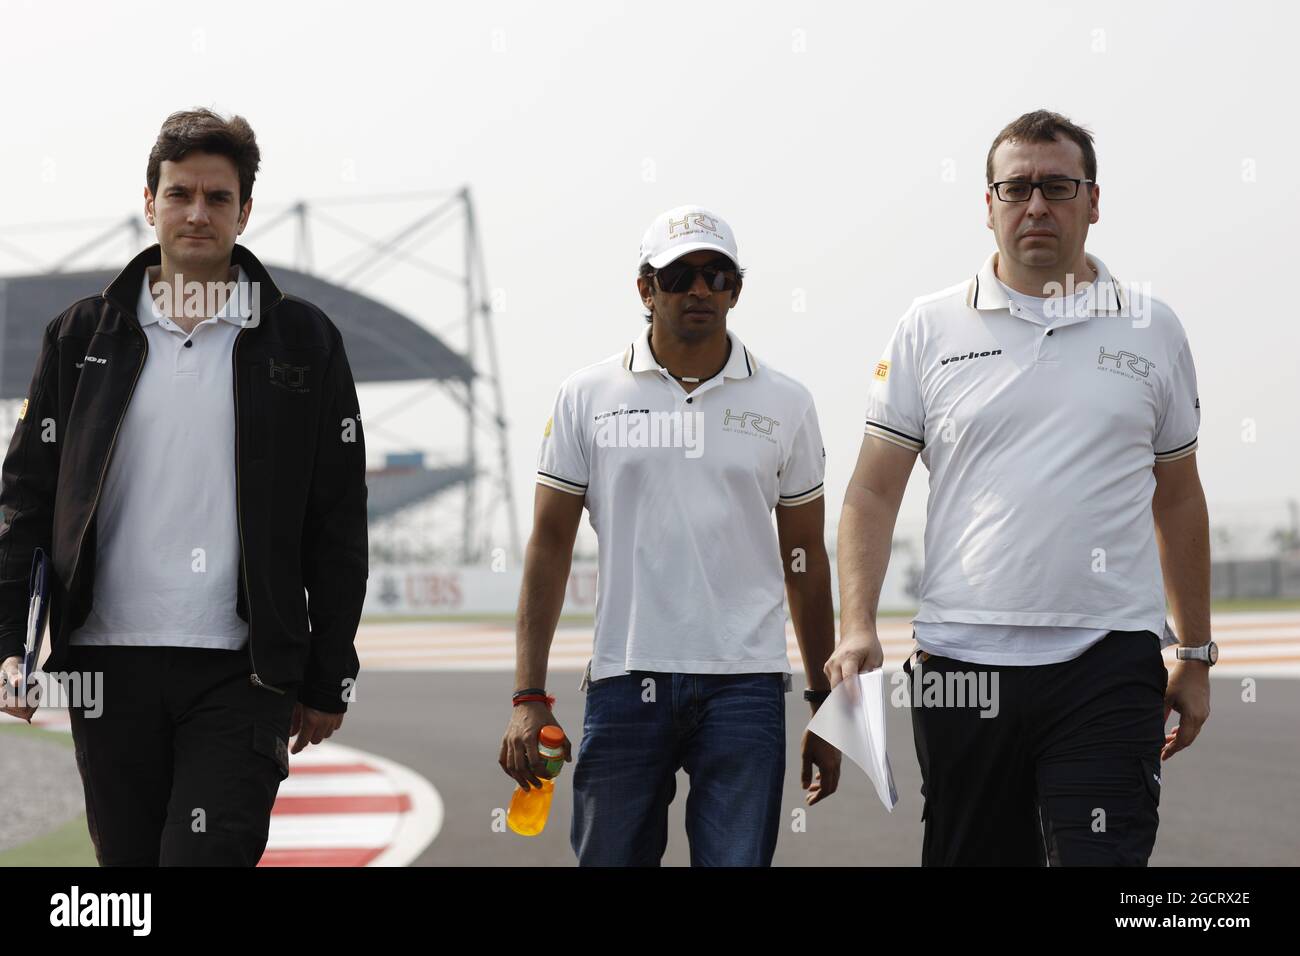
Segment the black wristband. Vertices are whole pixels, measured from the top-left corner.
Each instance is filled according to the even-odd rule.
[[[821,704],[831,695],[831,690],[821,690],[805,689],[803,693],[806,702]]]
[[[546,690],[543,688],[526,688],[524,689],[515,691],[511,698],[517,698],[526,695],[535,695],[548,696]]]

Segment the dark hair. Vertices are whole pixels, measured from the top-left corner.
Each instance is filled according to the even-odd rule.
[[[638,277],[642,277],[648,280],[658,271],[647,262],[640,265],[638,273]],[[745,270],[732,262],[740,279],[741,286],[743,281]],[[647,311],[644,317],[647,322],[652,322],[652,312]]]
[[[157,194],[162,161],[179,161],[193,151],[229,157],[236,167],[240,184],[240,202],[241,208],[250,198],[260,162],[260,153],[253,130],[244,118],[236,115],[227,119],[208,109],[199,108],[194,110],[174,112],[164,122],[148,159],[146,181],[151,193]]]
[[[993,160],[996,149],[1006,140],[1030,143],[1040,143],[1053,142],[1059,135],[1069,139],[1079,146],[1083,154],[1085,178],[1095,181],[1097,174],[1097,161],[1091,132],[1075,124],[1061,114],[1041,109],[1023,115],[1004,127],[994,140],[988,152],[986,163],[986,182],[993,182]]]

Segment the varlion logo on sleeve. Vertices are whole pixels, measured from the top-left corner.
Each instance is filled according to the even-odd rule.
[[[551,433],[553,420],[553,417],[548,417],[544,430],[543,438],[548,438]]]
[[[882,360],[876,365],[874,377],[879,380],[883,381],[887,379],[890,366],[890,362]]]
[[[18,416],[18,420],[21,421],[24,419],[29,406],[29,399],[25,398],[20,408]]]

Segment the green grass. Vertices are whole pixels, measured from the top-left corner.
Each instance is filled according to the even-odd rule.
[[[28,842],[0,853],[0,867],[94,867],[98,865],[89,836],[85,815],[81,814],[53,830]]]
[[[83,867],[94,867],[98,865],[90,839],[84,814],[80,814],[75,818],[36,838],[0,853],[0,867],[60,866]],[[7,736],[43,740],[70,748],[74,745],[70,734],[45,730],[10,719],[0,725],[0,742]]]
[[[6,715],[0,718],[0,735],[6,734],[57,743],[70,749],[74,746],[70,733],[45,730],[28,724]]]
[[[1300,609],[1300,598],[1261,598],[1259,599],[1237,599],[1217,601],[1212,603],[1212,612],[1223,613],[1243,611],[1276,611]]]

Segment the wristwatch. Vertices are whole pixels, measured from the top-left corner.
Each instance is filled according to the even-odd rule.
[[[1180,646],[1176,647],[1176,659],[1181,660],[1195,660],[1203,662],[1212,667],[1218,661],[1219,649],[1215,642],[1211,641],[1206,644],[1193,647]]]

